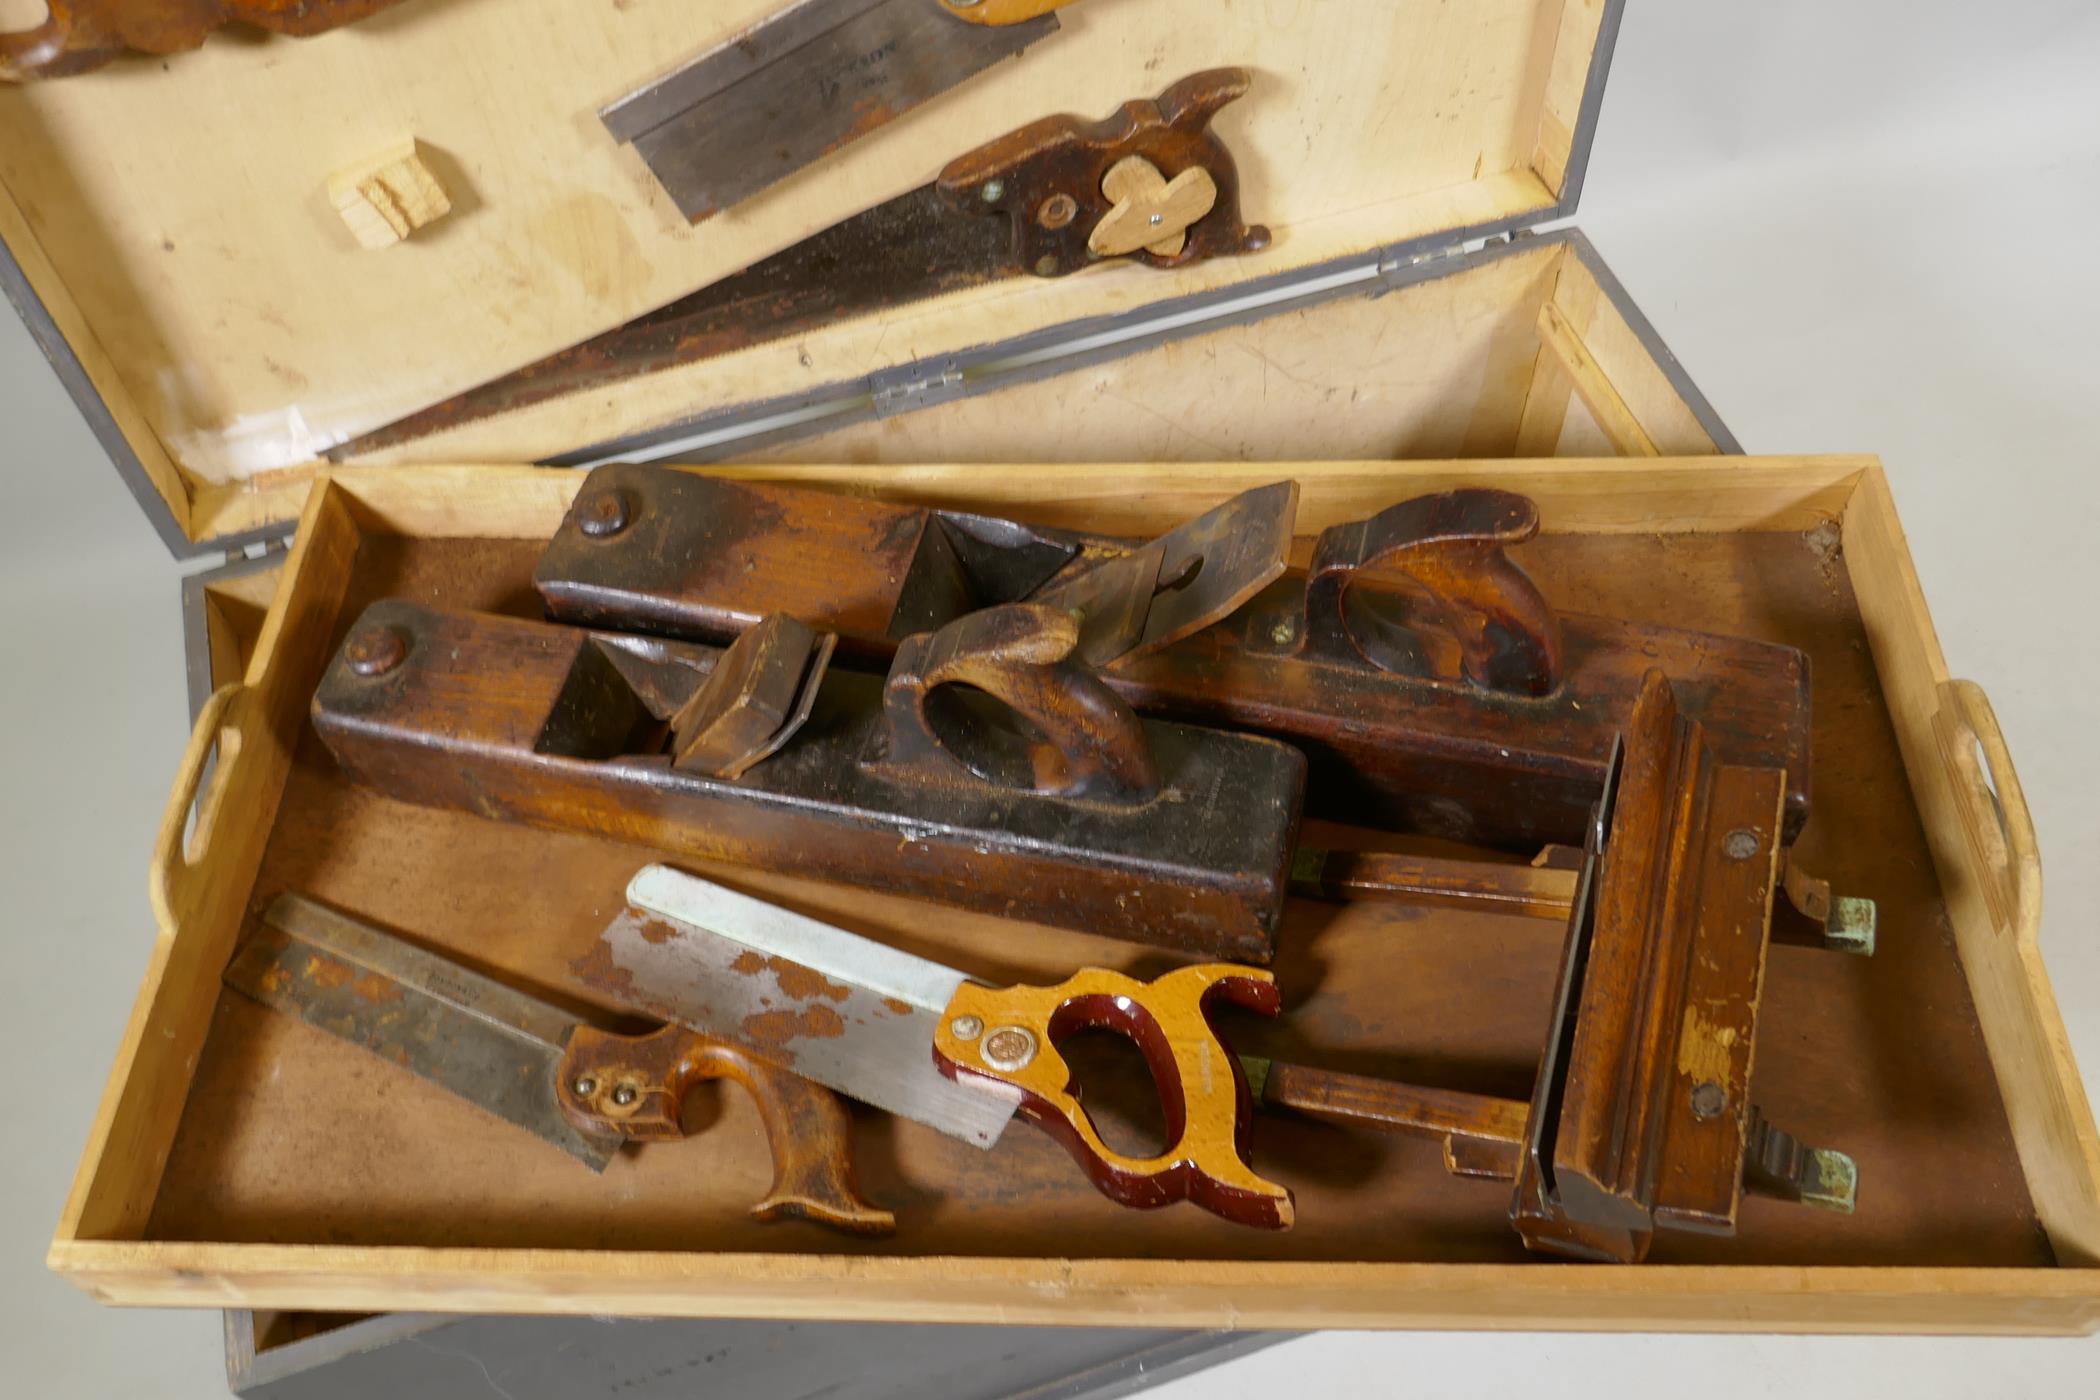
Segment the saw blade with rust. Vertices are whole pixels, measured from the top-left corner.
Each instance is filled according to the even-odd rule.
[[[999,26],[960,19],[935,0],[798,0],[684,65],[601,110],[600,119],[616,140],[632,144],[687,220],[697,223],[746,199],[1048,36],[1060,27],[1054,13]]]
[[[341,461],[566,395],[697,362],[875,311],[1015,275],[1008,222],[1003,217],[958,215],[931,183],[829,227],[780,253],[628,323],[341,444],[327,453],[330,460]]]
[[[387,1060],[604,1171],[625,1138],[581,1131],[562,1113],[555,1079],[569,1034],[580,1018],[296,894],[280,894],[269,907],[258,930],[225,970],[224,982],[250,997]]]
[[[1240,1225],[1286,1229],[1295,1217],[1291,1191],[1257,1173],[1248,1158],[1247,1120],[1253,1106],[1240,1064],[1209,1023],[1208,1005],[1230,1003],[1268,1016],[1280,1009],[1280,995],[1267,971],[1228,964],[1190,964],[1143,983],[1116,971],[1084,967],[1056,986],[989,987],[939,964],[670,868],[652,865],[629,881],[628,902],[658,917],[609,926],[589,958],[602,982],[624,981],[661,999],[649,1009],[712,1036],[754,1044],[812,1080],[980,1146],[1016,1115],[1025,1116],[1058,1141],[1102,1194],[1126,1208],[1153,1209],[1184,1200]],[[1063,1033],[1091,1026],[1127,1034],[1146,1059],[1153,1093],[1170,1126],[1164,1149],[1133,1156],[1108,1145],[1057,1047]]]
[[[1022,126],[951,160],[934,181],[866,210],[652,312],[346,441],[325,453],[339,463],[509,412],[807,333],[840,322],[1011,278],[1068,276],[1108,259],[1090,247],[1090,233],[1115,206],[1102,187],[1104,169],[1140,154],[1166,174],[1199,165],[1212,176],[1216,199],[1167,254],[1144,247],[1119,257],[1160,269],[1267,248],[1269,230],[1241,220],[1235,162],[1209,122],[1218,110],[1248,92],[1252,74],[1241,67],[1191,73],[1152,99],[1134,99],[1100,122],[1060,113]],[[549,460],[567,466],[625,447],[613,441]],[[992,28],[1001,34],[1055,17]]]
[[[943,1010],[965,978],[953,969],[865,940],[789,910],[661,865],[639,871],[628,887],[629,910],[606,926],[592,960],[579,974],[632,1010],[746,1046],[831,1089],[987,1149],[997,1141],[1019,1106],[1019,1095],[1002,1085],[947,1078],[935,1066],[931,1050]]]

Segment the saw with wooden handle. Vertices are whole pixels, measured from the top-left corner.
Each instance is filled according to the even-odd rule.
[[[1026,124],[950,162],[934,181],[833,225],[774,255],[629,323],[339,445],[327,455],[339,462],[515,409],[800,334],[829,324],[1012,277],[1062,277],[1119,257],[1162,269],[1261,250],[1270,242],[1267,228],[1242,222],[1234,157],[1210,124],[1217,111],[1247,92],[1252,78],[1243,68],[1219,68],[1186,76],[1153,99],[1132,100],[1101,122],[1060,114]]]
[[[400,2],[396,0],[46,0],[44,17],[38,24],[22,30],[0,31],[0,82],[62,77],[95,71],[128,53],[163,56],[198,48],[221,26],[242,25],[292,37],[310,37],[363,19]]]
[[[1185,1199],[1237,1224],[1284,1229],[1293,1219],[1293,1195],[1257,1173],[1246,1159],[1251,1102],[1241,1065],[1208,1024],[1211,1005],[1225,1001],[1270,1016],[1280,1009],[1280,994],[1268,972],[1229,964],[1187,965],[1148,983],[1102,969],[1082,970],[1058,986],[991,988],[948,968],[667,867],[650,865],[632,879],[626,897],[643,913],[614,920],[576,971],[587,983],[647,1014],[754,1047],[833,1089],[987,1148],[1017,1111],[1062,1143],[1103,1194],[1123,1205],[1151,1209]],[[1076,1094],[1057,1042],[1091,1027],[1119,1030],[1143,1051],[1160,1089],[1169,1146],[1151,1158],[1135,1158],[1107,1146]]]
[[[861,1199],[853,1179],[848,1112],[830,1092],[736,1045],[672,1025],[643,1036],[623,1036],[580,1022],[576,1016],[302,896],[281,893],[224,974],[228,986],[410,1071],[603,1171],[623,1142],[682,1138],[680,1115],[685,1092],[701,1079],[733,1079],[750,1093],[765,1124],[776,1170],[773,1184],[750,1214],[762,1221],[797,1217],[858,1234],[888,1233],[895,1217]]]

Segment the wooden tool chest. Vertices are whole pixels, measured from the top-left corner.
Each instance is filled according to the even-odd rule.
[[[50,1263],[107,1302],[279,1310],[480,1312],[1226,1328],[1497,1326],[2068,1332],[2100,1326],[2100,1144],[2043,969],[2034,833],[1988,703],[1941,656],[1884,473],[1870,457],[1734,457],[1736,445],[1579,233],[1528,229],[1573,208],[1619,9],[1600,0],[1229,6],[1196,26],[1179,0],[1088,0],[1057,39],[729,213],[691,229],[587,115],[632,82],[769,8],[750,0],[704,18],[651,3],[583,17],[553,0],[404,6],[317,40],[235,44],[0,93],[0,226],[9,291],[178,554],[290,539],[288,550],[190,588],[196,721],[148,883],[159,936]],[[1009,1138],[993,1171],[939,1136],[868,1113],[855,1120],[864,1183],[901,1215],[894,1238],[858,1241],[742,1216],[767,1164],[748,1106],[725,1095],[698,1141],[618,1161],[603,1179],[530,1155],[475,1111],[220,989],[220,973],[256,911],[281,889],[304,890],[531,986],[579,997],[567,967],[648,850],[395,804],[346,782],[307,722],[320,673],[364,603],[381,596],[537,617],[530,574],[583,478],[521,462],[706,462],[705,470],[1114,534],[1153,535],[1239,491],[1288,477],[1301,483],[1296,563],[1319,530],[1435,490],[1494,485],[1534,499],[1544,531],[1516,555],[1545,591],[1599,613],[1792,644],[1811,659],[1815,808],[1799,849],[1880,905],[1881,947],[1870,961],[1773,950],[1757,1082],[1800,1131],[1858,1160],[1859,1210],[1841,1217],[1749,1201],[1736,1239],[1672,1236],[1641,1266],[1573,1266],[1526,1258],[1507,1224],[1507,1193],[1444,1174],[1429,1144],[1264,1119],[1254,1150],[1299,1192],[1297,1228],[1256,1237],[1184,1208],[1136,1215],[1098,1199],[1048,1142]],[[1104,112],[1211,64],[1246,64],[1254,84],[1215,124],[1240,165],[1242,208],[1276,235],[1266,251],[1165,270],[1123,266],[989,284],[510,412],[338,465],[320,455],[345,438],[616,325],[925,180],[951,156],[1031,115]],[[1337,1067],[1526,1094],[1558,944],[1535,923],[1495,915],[1291,901],[1278,942],[1291,1054]],[[995,938],[989,917],[746,872],[747,887],[991,976],[1052,981],[1076,966],[1137,967],[1142,949],[1047,927]],[[410,136],[427,148],[451,212],[393,247],[361,248],[325,196],[329,175]]]

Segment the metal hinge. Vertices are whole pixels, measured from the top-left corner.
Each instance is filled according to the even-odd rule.
[[[261,559],[270,554],[289,551],[293,536],[288,534],[283,536],[248,543],[238,548],[225,551],[223,564],[231,564]]]
[[[1389,249],[1380,254],[1377,271],[1380,280],[1389,283],[1403,283],[1418,280],[1437,271],[1442,264],[1460,259],[1496,245],[1513,242],[1520,236],[1529,236],[1530,230],[1518,230],[1424,250],[1405,251]]]
[[[867,381],[875,417],[885,418],[961,398],[964,392],[964,374],[958,362],[951,360],[935,365],[913,364],[871,374]]]
[[[1464,256],[1467,251],[1466,244],[1460,243],[1434,249],[1404,253],[1389,251],[1381,255],[1378,264],[1378,276],[1383,280],[1416,277],[1427,266]]]

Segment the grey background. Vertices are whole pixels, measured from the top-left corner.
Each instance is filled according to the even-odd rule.
[[[2094,744],[2093,523],[2100,514],[2100,360],[2092,348],[2100,314],[2100,15],[2088,0],[1879,4],[1680,0],[1628,7],[1579,221],[1748,449],[1765,452],[1876,451],[1884,456],[1951,665],[1987,685],[2021,766],[2048,870],[2045,950],[2081,1062],[2100,1067],[2100,875],[2100,745]],[[0,880],[7,1127],[0,1155],[0,1360],[9,1393],[42,1397],[222,1395],[217,1314],[105,1311],[43,1270],[42,1257],[150,947],[144,862],[186,730],[177,570],[17,325],[0,317],[0,453],[8,507],[0,521],[0,775]],[[1326,1334],[1281,1346],[1155,1393],[1169,1400],[1307,1391],[1446,1392],[1469,1384],[1719,1397],[1886,1390],[1920,1396],[2093,1393],[2100,1341]],[[498,1378],[463,1374],[462,1395],[502,1394]]]

